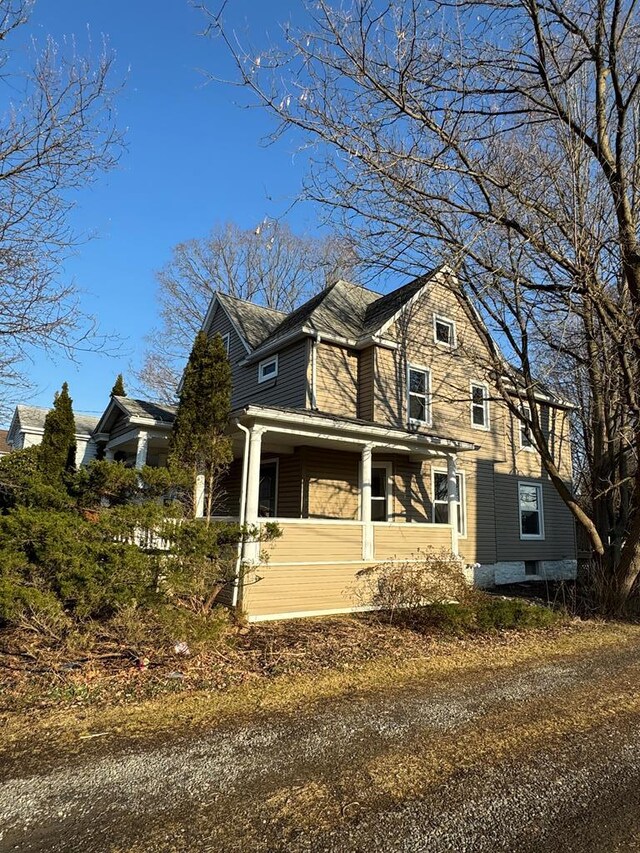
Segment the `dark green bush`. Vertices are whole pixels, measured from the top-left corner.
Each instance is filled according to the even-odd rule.
[[[499,598],[477,591],[463,603],[455,602],[448,603],[438,602],[421,608],[419,612],[414,611],[403,614],[403,620],[429,628],[435,628],[445,633],[460,635],[471,632],[485,633],[495,630],[526,629],[548,627],[558,622],[560,617],[556,612],[548,608],[533,604],[521,599],[507,599]]]

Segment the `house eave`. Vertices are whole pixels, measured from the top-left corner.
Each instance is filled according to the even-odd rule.
[[[286,411],[269,407],[250,405],[231,414],[231,422],[238,421],[245,426],[253,425],[277,432],[292,428],[300,436],[307,434],[345,442],[363,447],[369,445],[392,449],[417,455],[441,455],[462,453],[479,449],[479,445],[470,442],[428,433],[411,432],[395,428],[382,426],[372,423],[349,421],[338,418],[326,417],[302,410],[298,412]]]

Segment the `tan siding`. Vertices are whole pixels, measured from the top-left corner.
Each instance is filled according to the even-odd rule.
[[[520,540],[518,494],[518,481],[536,482],[536,480],[512,475],[496,474],[497,561],[574,559],[576,554],[575,529],[571,515],[549,480],[537,480],[543,485],[544,540]]]
[[[264,453],[263,459],[278,459],[278,483],[277,512],[280,517],[288,517],[299,518],[301,511],[301,459],[299,448],[292,454]],[[220,487],[220,496],[214,507],[214,515],[224,515],[239,516],[239,509],[242,471],[242,459],[236,459],[232,463],[227,474],[222,481]]]
[[[316,345],[316,403],[319,411],[350,417],[357,417],[357,393],[358,359],[357,354],[339,346],[330,345],[322,342]]]
[[[362,559],[362,527],[358,524],[318,524],[308,523],[288,524],[282,521],[279,525],[283,535],[265,547],[270,564],[279,563],[287,563],[339,561],[357,561]]]
[[[367,420],[374,420],[374,380],[375,348],[372,346],[358,353],[358,382],[357,405],[357,416],[362,419]]]
[[[249,618],[289,613],[314,612],[343,609],[361,606],[362,601],[357,592],[361,587],[355,573],[369,564],[336,564],[309,566],[300,565],[286,566],[274,565],[260,566],[256,574],[261,579],[253,584],[254,577],[249,575],[243,594],[243,609]]]
[[[359,510],[359,454],[309,447],[303,448],[304,506],[303,514],[309,517],[353,519],[357,519]]]
[[[401,560],[413,557],[419,559],[419,553],[430,549],[451,548],[451,530],[449,526],[426,524],[374,525],[375,560]]]

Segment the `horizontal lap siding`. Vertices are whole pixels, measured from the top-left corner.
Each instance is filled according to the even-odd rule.
[[[258,383],[258,363],[243,366],[239,363],[248,356],[247,350],[222,309],[218,307],[213,316],[210,326],[210,335],[217,333],[223,335],[229,332],[230,338],[229,358],[232,370],[232,408],[239,408],[250,404],[259,405],[272,405],[286,407],[305,408],[307,395],[307,365],[308,361],[306,340],[301,340],[282,349],[278,354],[278,375],[275,379],[262,383]]]
[[[262,579],[254,583],[255,577],[247,577],[243,595],[243,608],[248,617],[256,617],[299,612],[317,612],[362,606],[364,602],[357,592],[363,588],[355,574],[369,564],[362,563],[355,565],[337,563],[318,566],[295,565],[291,566],[271,565],[260,566],[255,574]]]
[[[316,404],[319,411],[347,417],[357,417],[358,358],[357,354],[342,347],[321,343],[316,345]]]
[[[451,546],[451,531],[448,526],[444,527],[427,524],[403,524],[405,525],[374,526],[375,560],[400,560],[412,557],[419,558],[418,552],[444,548],[450,550]]]
[[[303,466],[304,488],[306,497],[305,506],[307,517],[354,519],[358,519],[359,509],[359,462],[360,458],[358,454],[310,447],[304,447]]]
[[[497,561],[550,560],[574,559],[576,554],[575,529],[571,515],[550,481],[515,476],[496,474]],[[545,539],[541,540],[520,540],[518,489],[518,481],[542,483]]]
[[[362,419],[367,420],[373,420],[374,416],[374,382],[375,360],[375,348],[372,346],[359,352],[358,357],[358,380],[357,403],[357,416]]]
[[[333,525],[293,524],[279,523],[283,535],[265,547],[270,563],[341,561],[362,560],[362,528],[358,525]]]

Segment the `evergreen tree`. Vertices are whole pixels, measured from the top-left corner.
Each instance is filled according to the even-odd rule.
[[[110,393],[110,397],[117,396],[127,396],[124,384],[122,373],[119,373],[116,379],[113,387]]]
[[[187,467],[192,471],[194,479],[199,475],[204,475],[207,486],[206,516],[210,517],[217,480],[226,469],[232,458],[230,439],[225,435],[230,410],[231,392],[231,371],[225,347],[220,334],[210,338],[202,330],[196,338],[184,374],[177,413],[171,440],[171,463]],[[194,512],[197,500],[194,490]]]
[[[55,393],[53,407],[45,418],[43,439],[40,448],[40,463],[43,474],[51,483],[60,481],[64,472],[74,469],[76,445],[75,440],[75,422],[72,407],[72,401],[69,395],[68,384],[64,381],[61,391]]]

